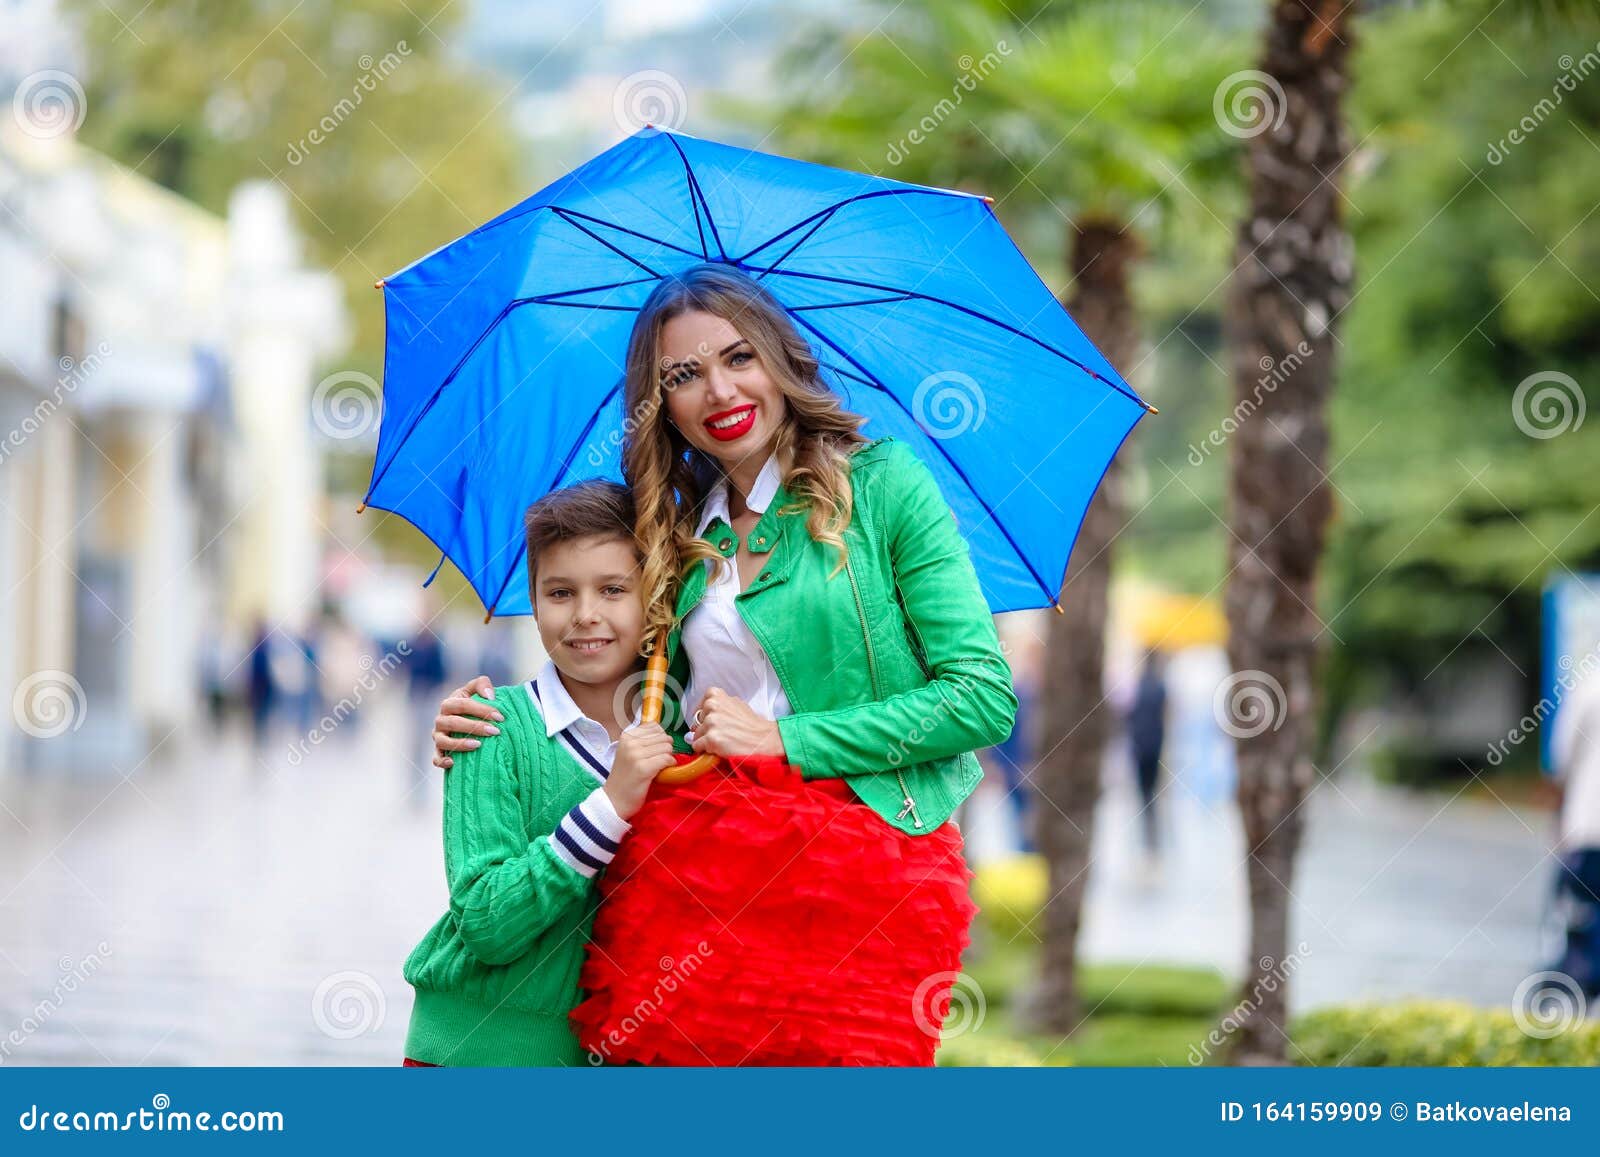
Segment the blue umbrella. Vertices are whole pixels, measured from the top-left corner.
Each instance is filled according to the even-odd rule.
[[[1119,445],[1148,407],[1086,338],[1011,241],[984,198],[810,164],[647,127],[491,221],[384,280],[387,325],[382,424],[366,505],[395,512],[417,526],[462,571],[492,614],[529,614],[522,516],[527,505],[554,488],[590,477],[621,478],[624,352],[637,311],[662,276],[708,261],[727,262],[758,278],[805,334],[845,408],[868,417],[864,434],[902,438],[933,472],[966,537],[989,604],[995,612],[1052,605],[1088,502]]]

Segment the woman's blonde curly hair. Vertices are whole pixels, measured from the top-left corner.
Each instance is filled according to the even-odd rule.
[[[644,652],[649,653],[659,632],[673,625],[676,596],[684,573],[703,559],[724,562],[716,548],[693,533],[697,512],[706,493],[722,478],[718,464],[692,447],[666,416],[665,397],[671,386],[665,379],[660,335],[669,320],[690,312],[704,312],[728,320],[748,342],[788,403],[774,450],[793,464],[782,482],[796,500],[786,511],[809,509],[806,525],[813,540],[835,546],[840,553],[835,573],[845,565],[844,533],[853,512],[848,456],[868,440],[858,432],[865,418],[845,411],[820,376],[817,358],[780,305],[754,279],[731,265],[709,262],[663,278],[641,309],[630,338],[625,375],[625,403],[631,426],[623,442],[623,471],[638,510],[636,537],[643,557],[641,591],[645,608]]]

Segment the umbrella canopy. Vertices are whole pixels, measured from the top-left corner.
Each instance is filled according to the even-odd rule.
[[[1148,407],[1089,342],[1013,244],[983,198],[805,163],[647,127],[491,221],[384,280],[387,326],[382,424],[366,505],[399,513],[426,534],[463,573],[493,614],[529,614],[522,512],[555,487],[588,478],[621,478],[624,360],[636,312],[662,277],[706,261],[727,262],[761,281],[807,337],[845,409],[867,416],[864,434],[902,438],[931,470],[958,518],[991,608],[997,612],[1052,604],[1088,502],[1117,448]]]

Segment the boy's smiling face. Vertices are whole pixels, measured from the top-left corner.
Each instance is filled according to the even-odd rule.
[[[638,668],[644,616],[639,590],[639,561],[632,542],[612,536],[589,536],[551,544],[539,554],[534,592],[534,615],[545,650],[565,678],[588,684],[615,684]]]

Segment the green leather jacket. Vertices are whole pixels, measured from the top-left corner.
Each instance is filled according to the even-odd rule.
[[[928,834],[944,823],[982,778],[974,751],[1004,741],[1014,727],[1017,705],[1008,668],[966,545],[931,473],[904,444],[887,437],[862,447],[852,456],[853,514],[847,530],[848,566],[832,577],[838,551],[808,536],[804,511],[779,513],[795,499],[782,487],[748,538],[753,553],[770,553],[770,562],[735,600],[740,614],[769,657],[794,713],[777,722],[789,758],[806,778],[843,777],[861,799],[892,825],[911,834]],[[678,647],[683,619],[705,593],[708,567],[699,564],[683,579],[668,645],[669,672],[680,688],[688,682],[688,663]],[[719,518],[704,536],[728,558],[737,551],[737,535]]]

